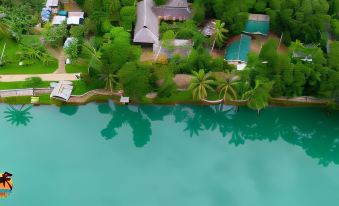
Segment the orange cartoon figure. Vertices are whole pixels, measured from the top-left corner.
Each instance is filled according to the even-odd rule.
[[[12,191],[13,187],[13,183],[11,178],[12,176],[13,175],[7,172],[6,172],[2,174],[0,174],[0,198],[4,198],[8,197],[9,193]]]

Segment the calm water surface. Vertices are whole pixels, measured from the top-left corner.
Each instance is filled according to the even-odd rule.
[[[14,173],[14,190],[9,198],[0,200],[0,206],[156,206],[296,206],[339,205],[339,112],[328,116],[321,109],[299,108],[274,108],[266,109],[259,118],[255,112],[245,109],[236,112],[229,108],[186,106],[165,107],[147,106],[138,107],[134,106],[123,107],[110,104],[92,104],[81,107],[64,107],[60,108],[46,106],[30,108],[17,106],[12,108],[6,105],[0,105],[0,171],[8,171]]]

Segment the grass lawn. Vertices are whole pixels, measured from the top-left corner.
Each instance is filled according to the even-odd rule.
[[[8,104],[18,105],[21,104],[31,104],[31,97],[29,96],[21,96],[17,97],[10,97],[2,98],[1,101]],[[49,96],[49,94],[39,95],[39,104],[51,104],[50,94]]]
[[[178,91],[174,93],[169,97],[159,98],[154,99],[153,101],[146,98],[143,101],[143,103],[152,103],[152,102],[157,104],[176,103],[183,103],[196,102],[200,102],[197,100],[193,100],[192,91],[188,91],[190,90],[186,91]],[[215,100],[219,100],[219,94],[215,92],[210,92],[208,95],[207,99],[212,101]]]
[[[88,67],[89,59],[91,57],[86,56],[87,55],[83,53],[84,52],[80,53],[79,57],[76,61],[71,63],[72,64],[66,65],[66,69],[65,67],[67,73],[86,73],[88,71]]]
[[[50,73],[54,72],[57,68],[58,67],[58,63],[56,59],[53,60],[49,65],[45,65],[41,62],[37,60],[33,60],[33,64],[25,66],[19,66],[19,58],[17,53],[20,49],[20,45],[16,42],[14,40],[8,39],[4,39],[0,40],[0,51],[2,52],[3,49],[6,42],[6,48],[4,54],[4,60],[8,62],[3,66],[0,67],[0,74],[37,74]],[[39,42],[39,36],[33,35],[31,36],[24,36],[22,42],[24,44],[31,44]]]
[[[74,88],[72,94],[75,95],[81,95],[91,90],[103,88],[104,87],[104,83],[102,81],[98,80],[93,80],[89,85],[85,83],[86,82],[79,80],[81,81],[73,81],[73,84]]]
[[[66,69],[65,67],[67,73],[82,73],[87,72],[87,65],[83,64],[74,63],[76,64],[72,64],[66,65]]]
[[[27,85],[26,82],[0,82],[0,90],[16,89],[31,88],[33,87],[31,85]],[[33,86],[36,88],[46,88],[50,86],[50,82],[41,82],[41,84]]]
[[[188,102],[193,102],[192,93],[191,91],[178,91],[174,93],[171,96],[167,97],[159,98],[161,97],[154,99],[154,103],[162,104],[171,103]]]

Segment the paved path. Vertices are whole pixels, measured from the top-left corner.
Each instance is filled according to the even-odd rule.
[[[52,56],[58,60],[58,68],[52,73],[61,74],[66,73],[65,66],[65,61],[66,59],[63,48],[53,48],[49,46],[46,46],[46,47],[48,51],[51,55]]]
[[[35,74],[27,75],[29,74],[17,75],[0,75],[0,82],[8,82],[25,81],[27,77],[28,78],[35,77],[39,77],[44,81],[61,81],[63,80],[68,81],[72,81],[79,80],[76,76],[80,77],[80,73],[73,73],[59,74],[53,73],[51,74]]]
[[[61,50],[57,59],[58,59],[58,66],[57,70],[56,70],[52,73],[57,74],[65,74],[66,72],[65,68],[65,64],[66,58],[63,50]]]
[[[51,88],[34,88],[36,89],[30,88],[26,88],[28,89],[20,89],[4,90],[0,90],[0,96],[1,98],[6,97],[10,97],[27,96],[36,96],[44,94],[50,94],[51,92]]]
[[[92,90],[82,95],[72,95],[68,101],[68,103],[83,104],[84,104],[90,101],[92,97],[97,96],[95,95],[108,96],[122,96],[122,93],[113,93],[108,90],[102,89],[95,89],[97,90]]]

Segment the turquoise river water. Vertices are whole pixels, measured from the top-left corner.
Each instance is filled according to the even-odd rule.
[[[36,107],[0,105],[0,171],[7,171],[13,174],[14,188],[8,199],[0,199],[0,206],[223,206],[227,205],[234,206],[339,206],[339,113],[334,113],[329,116],[321,109],[313,108],[268,108],[258,117],[254,111],[242,108],[237,112],[231,108],[192,106],[118,106],[110,104],[91,104],[79,107],[60,107],[44,106]]]

